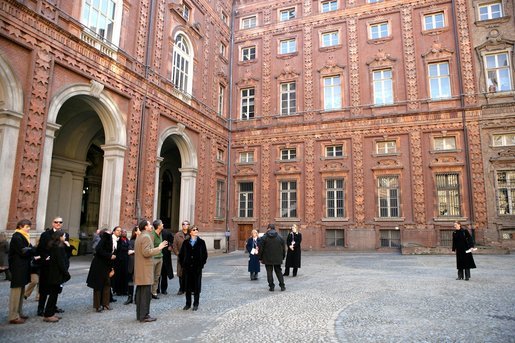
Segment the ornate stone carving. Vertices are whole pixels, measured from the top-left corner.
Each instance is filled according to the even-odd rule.
[[[270,193],[270,181],[271,169],[270,162],[271,158],[270,143],[267,142],[262,145],[261,158],[262,158],[261,171],[261,214],[260,218],[261,226],[264,227],[269,223],[271,219],[270,208],[271,204]]]
[[[332,74],[343,74],[344,68],[346,67],[337,64],[333,55],[330,55],[327,60],[324,66],[318,70],[319,73],[323,75]]]
[[[257,85],[259,80],[259,79],[256,78],[251,75],[253,75],[250,69],[246,69],[244,73],[244,74],[240,80],[236,82],[236,86],[237,85],[242,88],[249,87],[253,87]]]
[[[419,108],[418,98],[417,75],[415,52],[415,44],[413,34],[413,29],[412,8],[410,4],[402,7],[401,11],[402,29],[404,48],[404,53],[406,76],[406,88],[408,104],[408,109],[413,110]]]
[[[469,5],[467,4],[467,0],[455,0],[455,6],[456,18],[458,30],[458,41],[460,45],[460,57],[462,72],[461,70],[465,104],[468,105],[473,105],[477,103],[476,95],[475,82],[472,58],[472,48],[471,39],[469,33],[469,24],[468,13]]]
[[[356,17],[349,17],[347,24],[348,44],[349,68],[350,90],[350,97],[351,115],[358,115],[361,113],[360,100],[360,89],[359,66],[358,41],[357,26],[357,21],[358,21]]]
[[[138,29],[136,39],[136,57],[139,62],[144,63],[145,60],[147,35],[149,34],[148,22],[149,10],[149,0],[140,0],[140,12],[138,18],[139,18]]]
[[[431,60],[436,60],[447,59],[451,58],[454,53],[454,51],[444,47],[442,47],[442,43],[434,41],[432,47],[426,53],[422,54],[422,57],[426,60],[430,61]]]
[[[422,150],[421,135],[420,131],[416,130],[413,127],[409,134],[410,142],[410,155],[411,159],[410,161],[413,187],[412,188],[413,196],[414,220],[417,228],[421,229],[425,228],[425,202],[423,168]]]
[[[300,73],[295,72],[289,63],[290,62],[286,62],[285,65],[285,66],[281,72],[276,78],[279,81],[284,81],[296,79],[300,76]]]
[[[386,53],[383,49],[379,49],[375,56],[367,61],[366,63],[369,67],[373,68],[384,67],[392,67],[397,60],[397,59],[392,57],[391,54]]]
[[[305,111],[310,111],[314,109],[313,96],[314,91],[313,68],[313,42],[312,40],[313,30],[312,26],[308,25],[303,28],[304,34],[304,42],[303,40],[304,48],[304,61],[303,65],[304,69],[304,101]],[[306,119],[312,119],[311,117]]]
[[[197,185],[198,185],[197,189],[198,195],[195,199],[204,199],[205,197],[204,193],[206,188],[205,182],[206,178],[206,160],[209,162],[207,154],[207,149],[208,139],[205,133],[201,133],[200,138],[200,144],[198,153],[199,159],[199,163]],[[200,201],[198,207],[197,205],[195,209],[196,215],[199,221],[204,221],[205,216],[207,215],[204,210],[205,210],[202,202]]]
[[[95,80],[91,80],[90,82],[91,88],[91,95],[96,98],[100,98],[100,96],[104,88],[104,85]]]
[[[487,212],[486,195],[484,179],[484,174],[482,153],[481,146],[480,129],[477,121],[467,122],[467,129],[469,145],[470,164],[472,183],[472,191],[474,206],[474,221],[477,228],[485,228],[487,224]]]
[[[354,193],[354,215],[355,223],[356,227],[360,228],[364,227],[365,223],[364,221],[365,217],[365,206],[364,200],[365,196],[364,191],[364,177],[363,154],[363,132],[355,132],[352,138],[353,173]]]
[[[262,114],[264,118],[264,123],[269,123],[271,118],[267,118],[271,113],[271,103],[269,100],[271,97],[271,71],[272,55],[271,38],[269,35],[265,35],[262,40],[263,48],[263,54],[262,77],[262,93],[263,97],[262,110]]]
[[[305,212],[306,224],[310,225],[314,224],[316,220],[315,209],[316,205],[315,194],[315,141],[312,137],[306,141],[305,148],[305,195],[306,193]]]

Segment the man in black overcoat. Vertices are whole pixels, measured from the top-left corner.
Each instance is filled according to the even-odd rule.
[[[261,240],[261,245],[259,249],[259,258],[265,265],[267,273],[267,278],[270,291],[274,291],[275,287],[273,275],[273,271],[274,271],[278,280],[282,291],[286,290],[284,280],[281,268],[282,261],[284,260],[286,252],[285,247],[285,243],[281,236],[276,232],[274,224],[268,224],[267,231]]]
[[[463,280],[465,270],[465,279],[467,282],[470,278],[470,269],[476,268],[476,266],[471,252],[474,245],[472,237],[467,229],[461,227],[461,224],[457,222],[454,223],[455,230],[453,233],[452,247],[452,251],[456,251],[456,259],[458,272],[458,276],[457,280]]]

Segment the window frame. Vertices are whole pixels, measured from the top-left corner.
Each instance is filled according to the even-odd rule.
[[[384,68],[372,70],[373,96],[374,102],[374,106],[386,106],[394,104],[394,97],[393,74],[393,68],[387,67],[389,68]],[[390,76],[389,78],[384,77],[385,72],[389,72]],[[382,76],[378,79],[375,78],[379,72]],[[383,102],[378,101],[379,99],[383,99]],[[386,85],[389,89],[385,91]],[[378,85],[382,87],[378,90]],[[379,95],[378,91],[381,93]]]
[[[243,164],[250,164],[255,162],[254,157],[254,151],[244,151],[239,153],[238,163]],[[245,158],[242,157],[245,156]]]
[[[326,0],[320,2],[320,13],[326,13],[338,10],[339,9],[339,5],[338,0]],[[326,5],[328,5],[327,9],[324,9],[325,4]]]
[[[290,7],[288,8],[287,8],[279,10],[279,22],[283,22],[295,19],[297,16],[297,12],[296,7]],[[285,12],[288,16],[288,18],[284,19],[283,20],[283,15]],[[293,11],[293,16],[291,16],[291,11]]]
[[[111,0],[114,6],[114,11],[111,19],[109,18],[108,13],[102,13],[102,16],[112,23],[111,38],[108,38],[109,32],[107,21],[106,24],[104,34],[99,33],[100,27],[91,28],[92,20],[92,8],[97,12],[103,12],[101,8],[94,7],[92,0],[83,0],[80,17],[80,22],[89,30],[87,31],[95,34],[95,38],[99,38],[100,40],[109,42],[115,46],[118,46],[120,42],[121,32],[121,25],[123,13],[123,0]],[[96,15],[97,20],[96,24],[98,24],[98,14]]]
[[[440,30],[444,29],[447,25],[446,14],[445,16],[445,11],[441,10],[442,11],[437,11],[429,13],[424,14],[422,19],[423,31],[427,31]],[[442,17],[442,26],[436,26],[438,22],[435,17],[439,15],[443,16]],[[425,20],[429,18],[431,18],[431,24],[435,26],[428,28],[427,25],[427,20]]]
[[[327,228],[324,231],[324,237],[325,247],[330,247],[337,248],[339,247],[344,248],[345,246],[345,229]],[[329,237],[329,235],[334,233],[334,237]],[[330,241],[334,241],[334,244],[330,243]],[[338,244],[339,241],[341,241],[341,244]]]
[[[281,55],[293,54],[297,52],[297,40],[294,36],[294,38],[289,38],[280,40],[279,43],[279,49],[278,54]],[[285,50],[282,50],[284,46]],[[294,50],[289,50],[292,48]]]
[[[435,61],[427,64],[427,74],[429,90],[429,95],[432,100],[444,100],[452,98],[452,89],[450,65],[449,61]],[[437,81],[437,89],[439,96],[434,95],[433,82],[431,81]],[[446,64],[447,68],[447,74],[441,74],[441,66]],[[447,83],[448,94],[443,94],[443,89],[445,88],[445,84],[442,88],[442,83],[446,81]],[[435,66],[437,67],[437,75],[431,75],[431,68]]]
[[[324,179],[325,201],[325,218],[330,219],[344,219],[346,214],[345,207],[345,189],[346,185],[344,177],[328,177]],[[341,182],[341,186],[336,183]],[[333,185],[328,184],[332,181]]]
[[[297,157],[297,149],[295,148],[281,148],[279,151],[279,160],[282,161],[296,161]]]
[[[246,46],[241,48],[240,53],[240,62],[248,62],[255,61],[256,59],[257,48],[256,45],[251,45],[253,46]]]
[[[219,82],[218,97],[218,115],[220,116],[224,116],[225,112],[224,110],[225,104],[225,92],[226,86],[220,83]]]
[[[218,219],[223,219],[225,216],[225,185],[225,181],[221,179],[217,179],[216,182],[216,191],[215,212],[215,218]]]
[[[289,81],[287,82],[283,82],[279,84],[279,90],[280,90],[279,99],[280,105],[279,103],[280,115],[283,116],[291,115],[297,112],[297,90],[295,81]]]
[[[497,207],[497,215],[502,216],[513,216],[515,213],[515,169],[511,169],[507,170],[497,170],[495,173],[495,191],[497,200],[496,202]],[[500,173],[511,174],[511,178],[505,175],[505,185],[500,182]],[[505,190],[504,194],[500,194],[502,190]],[[500,211],[504,207],[504,212]],[[502,202],[504,197],[504,203]]]
[[[240,120],[249,120],[255,118],[255,99],[256,91],[255,87],[249,87],[240,89]],[[243,95],[244,92],[251,92],[252,90],[252,94]]]
[[[461,200],[462,196],[461,191],[461,182],[460,178],[461,176],[459,172],[439,172],[434,175],[436,194],[436,209],[438,218],[454,218],[461,217],[462,210],[461,207]],[[455,185],[449,185],[449,177],[452,176],[455,178]],[[439,176],[446,178],[444,186],[438,181]],[[444,203],[440,200],[444,198]]]
[[[332,31],[322,32],[320,37],[321,41],[321,45],[320,43],[321,48],[327,48],[337,46],[340,44],[339,35],[339,30],[334,30]],[[330,35],[328,45],[324,44],[326,43],[324,37],[328,36],[326,35]],[[335,42],[334,40],[333,38],[335,38]]]
[[[477,8],[478,20],[479,21],[483,21],[499,19],[503,18],[504,14],[504,11],[502,1],[495,1],[483,4],[479,4]],[[494,12],[492,11],[492,7],[498,5],[500,14],[497,18],[492,16]],[[486,18],[483,18],[483,14],[480,11],[485,8],[487,9]]]
[[[376,155],[389,155],[396,154],[397,152],[397,140],[393,139],[389,140],[388,138],[388,140],[384,140],[378,141],[375,142],[375,147]],[[392,149],[388,146],[388,143],[393,143],[393,151],[389,151]],[[384,151],[380,151],[380,145],[384,143]]]
[[[324,148],[325,158],[340,158],[344,157],[344,145],[342,144],[333,144],[329,145],[326,145]],[[331,149],[332,151],[333,152],[329,153]],[[342,149],[337,149],[340,148]]]
[[[393,175],[378,175],[376,181],[377,203],[377,216],[382,219],[387,218],[401,218],[400,179],[402,178],[397,174]],[[381,181],[385,179],[385,183]]]
[[[385,39],[391,37],[391,33],[390,22],[388,21],[383,21],[381,22],[373,23],[369,24],[369,39],[372,40],[378,40]],[[382,25],[386,25],[386,33],[384,36],[382,35],[384,30],[381,29],[377,30],[378,37],[374,37],[374,28],[384,26]]]
[[[498,133],[492,134],[492,147],[504,147],[515,146],[515,132],[510,132],[508,133]],[[496,137],[500,137],[502,142],[500,143],[502,144],[496,144]],[[510,143],[510,139],[512,142],[514,143]],[[510,138],[511,135],[511,140]]]
[[[298,184],[297,180],[279,180],[279,218],[298,218]],[[288,186],[284,189],[283,186]],[[286,201],[286,208],[284,206]]]
[[[456,151],[457,149],[458,140],[456,136],[452,135],[448,135],[450,136],[434,136],[433,139],[433,151],[436,152]],[[442,140],[442,144],[437,145],[437,140]],[[453,145],[448,143],[453,142]]]
[[[238,218],[253,218],[254,210],[254,181],[238,181]],[[252,185],[251,190],[242,190],[242,186],[246,184]],[[244,207],[241,205],[244,204]]]
[[[249,16],[241,18],[240,25],[240,29],[251,29],[257,27],[258,23],[257,17],[256,15],[253,15]]]
[[[342,75],[336,74],[338,75],[324,75],[322,78],[323,101],[323,105],[324,111],[330,111],[341,110],[343,105],[342,88]],[[326,84],[326,81],[328,81],[331,80],[330,84]],[[336,78],[338,81],[336,84],[334,81]]]
[[[486,88],[488,92],[493,93],[509,92],[514,91],[512,63],[513,63],[511,54],[505,50],[500,51],[492,52],[482,54],[483,58],[484,70],[485,76]],[[508,79],[509,89],[505,89],[504,87],[501,89],[492,82],[489,77],[490,71],[494,71],[496,79],[500,81],[499,72],[507,71],[506,75]],[[507,66],[497,66],[500,55],[505,55]],[[496,66],[489,68],[489,57],[491,57],[494,56],[496,61]],[[503,85],[503,83],[500,84]]]
[[[172,74],[171,81],[177,89],[185,93],[190,94],[192,93],[193,65],[194,56],[192,46],[188,36],[183,32],[181,31],[176,33],[173,45]],[[185,70],[180,66],[185,66]]]

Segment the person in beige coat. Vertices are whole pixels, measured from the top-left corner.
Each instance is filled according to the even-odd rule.
[[[152,234],[152,226],[150,222],[146,220],[142,220],[139,224],[139,228],[141,233],[136,240],[134,250],[134,283],[136,286],[136,292],[135,296],[137,320],[141,322],[151,322],[157,320],[149,315],[151,298],[151,289],[154,279],[154,266],[153,257],[161,252],[161,250],[167,246],[168,242],[164,241],[156,247],[154,249],[154,240]]]

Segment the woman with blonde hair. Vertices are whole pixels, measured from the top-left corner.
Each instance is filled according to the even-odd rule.
[[[258,280],[257,276],[260,271],[259,250],[259,241],[258,232],[255,228],[251,232],[251,237],[247,241],[246,246],[246,250],[249,254],[248,269],[249,274],[250,272],[250,280]]]
[[[299,232],[296,224],[292,224],[291,231],[288,235],[287,240],[287,254],[286,259],[284,276],[289,276],[289,269],[293,267],[293,278],[297,275],[298,268],[302,267],[301,266],[301,248],[302,234]]]

